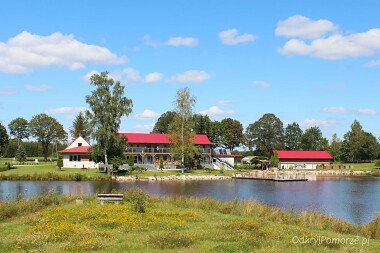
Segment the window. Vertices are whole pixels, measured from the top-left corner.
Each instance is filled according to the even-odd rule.
[[[137,144],[137,147],[139,147],[139,144]]]
[[[134,156],[134,163],[138,163],[138,156]]]
[[[69,157],[69,161],[73,161],[73,156],[71,154]]]
[[[82,146],[82,143],[78,143],[78,147]]]
[[[82,156],[78,155],[78,161],[81,161],[81,157]]]
[[[77,155],[73,156],[73,161],[77,161],[77,156],[75,156]]]

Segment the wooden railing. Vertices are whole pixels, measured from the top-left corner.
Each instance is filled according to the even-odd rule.
[[[174,150],[170,148],[154,148],[136,147],[127,147],[126,151],[127,153],[140,154],[148,153],[149,154],[153,153],[158,154],[167,154],[174,153]],[[210,147],[205,149],[201,149],[201,151],[205,154],[209,154],[211,151]]]

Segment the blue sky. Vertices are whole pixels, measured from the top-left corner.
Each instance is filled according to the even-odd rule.
[[[320,126],[325,137],[330,138],[333,133],[343,136],[355,119],[360,121],[365,130],[380,136],[379,120],[380,70],[380,1],[317,1],[99,1],[1,1],[0,8],[0,120],[5,125],[18,116],[30,120],[34,115],[45,112],[56,118],[67,128],[71,127],[73,117],[81,110],[87,109],[85,98],[93,88],[86,79],[91,73],[106,71],[126,86],[125,95],[133,100],[133,113],[122,121],[122,132],[149,132],[160,114],[172,109],[172,102],[178,89],[188,86],[197,99],[194,111],[208,114],[214,121],[229,117],[239,120],[246,127],[257,120],[265,113],[273,113],[285,123],[297,121],[303,129],[313,126]]]

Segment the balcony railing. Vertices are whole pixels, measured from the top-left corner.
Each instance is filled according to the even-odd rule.
[[[153,153],[158,154],[169,154],[174,152],[173,149],[169,148],[155,148],[137,147],[127,147],[126,151],[127,153],[140,154],[149,153],[149,154]],[[211,149],[207,148],[205,149],[201,149],[201,151],[205,154],[209,154],[211,151]]]

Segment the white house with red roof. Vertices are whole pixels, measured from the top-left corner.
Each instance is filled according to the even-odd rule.
[[[90,151],[91,146],[90,145],[83,137],[80,136],[77,138],[69,145],[63,150],[58,152],[63,155],[63,167],[66,168],[98,168],[97,164],[91,160],[91,149]]]
[[[121,136],[126,136],[128,143],[128,147],[125,153],[127,156],[134,155],[136,165],[137,164],[158,164],[160,159],[163,159],[164,164],[171,165],[177,165],[181,162],[174,159],[174,155],[170,146],[169,134],[158,134],[136,133],[120,133]],[[204,156],[202,163],[208,164],[212,164],[212,144],[206,135],[201,135],[197,134],[196,137],[195,145],[199,147],[202,152]]]
[[[333,158],[327,151],[299,151],[277,150],[273,150],[272,155],[276,152],[278,153],[279,161],[279,169],[315,169],[319,165],[328,166],[330,163]]]

